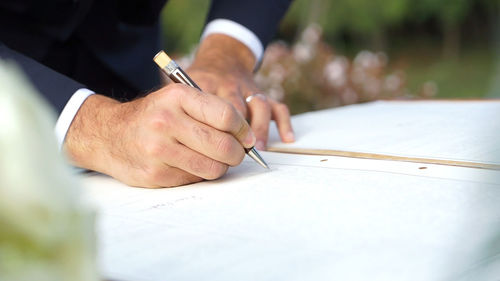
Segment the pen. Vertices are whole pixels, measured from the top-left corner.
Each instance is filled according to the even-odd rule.
[[[172,81],[193,87],[201,91],[200,87],[179,67],[176,62],[169,57],[163,50],[157,53],[153,59],[157,65],[161,68],[161,70],[167,74]],[[246,153],[253,159],[263,167],[268,169],[270,168],[254,147],[248,149],[245,148]]]

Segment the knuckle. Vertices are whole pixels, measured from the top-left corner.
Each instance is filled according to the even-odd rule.
[[[270,111],[271,109],[272,108],[270,103],[266,100],[261,102],[263,103],[263,105],[267,111]]]
[[[161,90],[159,98],[159,100],[164,102],[171,103],[171,101],[177,99],[179,96],[181,90],[178,84],[169,84]]]
[[[181,95],[184,91],[185,93],[185,88],[182,84],[176,83],[174,83],[167,86],[167,87],[169,95],[174,95],[172,96]]]
[[[224,162],[231,166],[235,166],[239,164],[243,159],[245,155],[244,151],[241,147],[239,143],[233,137],[229,135],[224,135],[218,140],[217,149],[218,154],[224,156]]]
[[[167,86],[168,90],[166,96],[165,94],[165,98],[169,100],[167,102],[171,104],[175,103],[179,104],[180,103],[185,99],[192,96],[188,94],[189,90],[186,85],[183,85],[178,83],[174,83]]]
[[[187,164],[190,170],[195,174],[202,174],[205,169],[206,169],[207,165],[204,160],[199,158],[201,157],[197,156],[193,156],[188,160]]]
[[[234,108],[231,104],[225,102],[221,110],[221,124],[224,130],[230,129],[230,128],[234,121],[237,116],[236,112]]]
[[[164,119],[162,118],[152,118],[154,119],[150,120],[149,125],[150,129],[154,132],[160,132],[165,130],[167,126],[167,125]]]
[[[198,139],[203,140],[209,140],[212,138],[212,134],[208,128],[206,127],[201,126],[197,124],[194,124],[192,129],[193,133]]]
[[[188,165],[193,174],[199,175],[206,179],[211,180],[216,179],[223,175],[227,171],[227,166],[215,160],[209,158],[201,159],[198,157],[192,157],[189,161]]]
[[[277,111],[281,113],[281,114],[285,114],[289,115],[289,111],[288,106],[284,105],[286,104],[281,103],[277,103],[275,106]]]
[[[222,155],[231,155],[233,151],[235,151],[236,146],[231,136],[225,134],[219,138],[217,145],[217,152]]]
[[[250,104],[256,107],[261,108],[267,111],[269,111],[271,108],[271,106],[267,100],[260,98],[254,98]]]
[[[148,123],[150,128],[153,132],[158,133],[164,134],[164,132],[170,130],[174,125],[175,127],[176,122],[172,122],[175,118],[170,111],[166,110],[162,110],[164,111],[154,113],[150,118]]]
[[[207,179],[212,180],[219,178],[227,172],[228,166],[217,161],[213,160],[211,160],[207,171]]]
[[[165,147],[161,144],[157,142],[153,142],[144,145],[145,154],[150,157],[155,157],[162,154],[165,150]]]

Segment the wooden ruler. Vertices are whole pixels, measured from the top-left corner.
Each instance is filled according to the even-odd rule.
[[[275,152],[312,155],[335,156],[368,159],[383,160],[398,161],[419,163],[426,164],[432,164],[453,166],[485,169],[496,170],[500,170],[500,165],[496,164],[489,164],[465,161],[446,160],[438,159],[425,158],[411,157],[397,156],[381,154],[357,152],[337,150],[311,149],[303,148],[292,148],[272,147],[268,147],[266,151]]]

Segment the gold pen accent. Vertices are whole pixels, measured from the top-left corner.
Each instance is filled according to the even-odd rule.
[[[159,51],[153,59],[158,66],[167,74],[172,81],[193,87],[201,91],[200,87],[179,67],[176,62],[167,55],[164,51]],[[254,147],[248,149],[245,148],[246,153],[253,159],[258,163],[265,168],[269,169],[270,168]]]

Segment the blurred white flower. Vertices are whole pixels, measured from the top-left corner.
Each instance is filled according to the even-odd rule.
[[[270,80],[274,83],[279,84],[283,82],[285,78],[286,74],[286,70],[279,64],[275,64],[270,67],[269,76]]]
[[[358,66],[365,68],[369,68],[373,67],[376,63],[376,59],[375,55],[371,52],[366,50],[364,50],[359,53],[358,53],[354,59],[354,63],[357,67]]]
[[[271,87],[268,91],[268,95],[272,98],[278,101],[282,101],[284,99],[285,93],[284,89],[279,85],[278,85]]]
[[[281,59],[289,54],[289,47],[286,42],[282,41],[278,41],[271,44],[266,48],[263,59],[263,63],[262,67],[264,68],[268,66],[268,65],[272,65],[280,61]]]
[[[353,104],[359,102],[359,97],[357,93],[351,88],[346,88],[341,94],[342,103],[345,104]]]
[[[257,85],[265,86],[269,84],[269,79],[264,75],[260,72],[258,72],[255,76],[254,78]]]
[[[433,97],[437,95],[438,91],[438,87],[435,81],[428,81],[423,84],[422,87],[421,95],[424,97]]]
[[[313,45],[318,43],[321,37],[322,33],[322,27],[318,24],[314,23],[310,23],[307,27],[303,32],[301,37],[302,41],[306,43],[306,44]]]
[[[388,62],[387,54],[380,52],[376,54],[370,51],[364,50],[357,54],[357,55],[354,60],[354,64],[358,66],[360,66],[366,69],[382,68],[386,66]]]
[[[55,140],[53,129],[55,118],[50,114],[47,103],[38,96],[16,66],[0,60],[0,280],[17,281],[61,281],[65,280],[84,281],[93,281],[98,280],[95,257],[94,214],[82,201],[78,181],[72,176],[68,166],[64,162]]]
[[[382,90],[382,84],[380,80],[374,78],[370,78],[366,80],[365,80],[363,85],[363,89],[369,99],[374,99],[379,95],[381,94]]]
[[[347,73],[349,65],[347,58],[343,57],[337,57],[331,61],[325,66],[324,70],[324,74],[326,78],[330,85],[337,88],[343,87],[347,82]]]
[[[290,104],[292,110],[304,110],[308,108],[324,108],[374,100],[381,98],[391,98],[412,95],[405,86],[407,80],[404,71],[396,71],[391,75],[387,76],[388,55],[382,52],[373,52],[365,50],[358,53],[352,61],[346,57],[335,55],[334,49],[321,39],[322,31],[318,26],[313,25],[307,27],[301,34],[299,40],[290,46],[280,42],[270,44],[266,52],[262,67],[256,76],[256,80],[260,88],[268,92],[272,96],[280,99],[285,95],[301,97],[297,99],[291,98],[291,101],[298,100],[307,104]],[[432,92],[432,87],[428,86],[425,91]]]
[[[307,44],[303,43],[298,43],[294,45],[293,50],[293,56],[296,61],[300,63],[304,63],[308,62],[313,58],[314,54],[314,52],[311,46]]]
[[[387,91],[392,92],[396,92],[402,86],[402,82],[403,82],[400,76],[396,74],[389,74],[385,79],[384,86]]]
[[[353,83],[360,85],[362,85],[364,82],[367,76],[365,72],[361,67],[357,66],[356,65],[352,71],[351,79]]]

